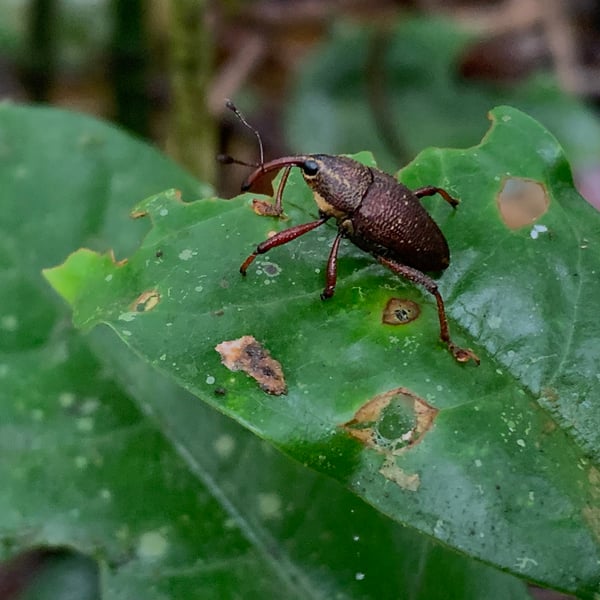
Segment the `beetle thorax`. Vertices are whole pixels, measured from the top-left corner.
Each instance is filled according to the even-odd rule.
[[[318,167],[315,174],[303,171],[304,179],[313,192],[314,199],[321,213],[340,219],[353,213],[360,205],[372,181],[373,177],[371,170],[366,166],[348,157],[325,155],[314,155],[310,157]]]

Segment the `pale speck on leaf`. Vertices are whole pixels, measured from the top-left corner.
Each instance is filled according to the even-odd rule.
[[[18,318],[14,315],[4,315],[0,320],[0,327],[5,330],[11,332],[18,330]]]
[[[178,255],[180,259],[186,261],[192,258],[197,253],[193,251],[190,249],[184,249]]]
[[[225,459],[229,457],[234,452],[236,444],[235,439],[231,435],[223,434],[216,439],[213,444],[215,451],[219,456],[220,458]]]
[[[118,318],[121,321],[130,322],[134,320],[136,318],[137,314],[136,312],[129,311],[127,312],[121,313]]]
[[[85,469],[87,466],[89,461],[88,460],[85,456],[80,455],[75,457],[75,464],[78,469]]]
[[[94,428],[94,420],[90,417],[82,417],[77,420],[77,429],[82,432],[91,432]]]
[[[137,548],[137,554],[140,559],[155,560],[163,557],[168,549],[168,542],[164,535],[159,531],[152,531],[142,534],[140,537]]]
[[[278,494],[274,493],[258,493],[258,508],[261,515],[264,519],[277,519],[281,518],[281,500]]]
[[[64,392],[59,395],[58,401],[59,399],[59,404],[64,408],[68,408],[72,406],[74,404],[75,400],[75,394],[70,392]]]

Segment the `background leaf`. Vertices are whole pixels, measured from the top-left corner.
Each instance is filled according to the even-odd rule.
[[[368,148],[374,152],[382,168],[393,170],[412,159],[420,151],[430,146],[464,147],[476,144],[487,128],[484,116],[492,105],[511,104],[538,119],[558,137],[571,163],[579,167],[596,165],[600,157],[600,125],[596,115],[580,101],[562,91],[552,75],[539,73],[516,85],[508,85],[464,79],[459,72],[461,57],[474,37],[449,20],[416,17],[403,19],[387,32],[341,21],[326,42],[316,50],[295,78],[294,92],[288,105],[286,123],[287,135],[293,149],[300,153],[313,152],[342,153],[355,152]]]
[[[463,201],[455,213],[445,202],[428,200],[452,247],[453,265],[438,281],[447,302],[455,337],[481,355],[481,368],[458,364],[437,341],[437,322],[432,300],[381,269],[369,257],[346,245],[341,262],[338,292],[331,302],[321,303],[322,269],[333,231],[326,228],[258,259],[245,281],[235,269],[256,242],[267,237],[268,231],[293,224],[299,212],[316,213],[300,177],[292,179],[286,192],[291,221],[280,223],[251,216],[247,196],[230,202],[212,199],[185,205],[170,191],[144,201],[135,211],[151,215],[153,228],[126,264],[116,265],[108,256],[86,255],[86,269],[79,268],[80,253],[46,274],[58,291],[78,278],[80,289],[73,302],[75,324],[85,330],[105,321],[142,357],[186,388],[303,462],[338,479],[381,511],[471,555],[533,580],[590,597],[598,590],[598,472],[590,456],[597,460],[600,411],[593,401],[596,377],[598,325],[591,308],[599,291],[595,274],[600,216],[575,193],[568,166],[558,142],[538,123],[513,108],[494,109],[494,125],[480,146],[467,150],[427,150],[401,174],[409,186],[431,184],[445,187]],[[381,441],[395,447],[407,431],[385,432],[390,423],[384,414],[374,426],[379,437],[365,449],[342,428],[369,399],[401,386],[439,410],[434,427],[425,432],[420,443],[401,453],[391,453]],[[290,393],[283,397],[268,397],[242,373],[230,373],[221,365],[215,344],[247,334],[255,335],[283,365]],[[549,210],[536,220],[544,235],[532,236],[532,225],[510,230],[500,217],[496,198],[508,177],[541,182],[549,198]],[[421,318],[401,329],[381,324],[381,312],[391,294],[422,304]],[[140,312],[137,297],[149,290],[160,294],[160,301],[149,310]],[[162,419],[172,420],[173,403],[159,399],[151,404]]]
[[[61,111],[10,106],[0,105],[0,195],[2,202],[0,270],[2,297],[0,320],[0,555],[5,558],[39,545],[75,548],[94,557],[100,563],[102,598],[236,598],[285,596],[291,598],[395,598],[407,590],[416,598],[447,598],[448,591],[460,598],[525,598],[524,583],[451,551],[410,530],[401,528],[334,482],[284,457],[233,422],[157,375],[105,328],[83,337],[70,328],[68,310],[43,279],[39,270],[57,262],[79,245],[102,250],[113,247],[119,258],[135,249],[147,224],[126,218],[134,200],[176,184],[186,197],[205,197],[210,191],[149,147],[98,121]],[[58,598],[59,585],[45,579],[44,591]],[[74,299],[80,273],[67,284]]]

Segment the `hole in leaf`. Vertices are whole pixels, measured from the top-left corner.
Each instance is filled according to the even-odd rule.
[[[403,489],[410,491],[417,491],[420,485],[419,473],[408,473],[398,464],[397,457],[421,441],[426,432],[430,429],[439,410],[430,405],[423,399],[406,388],[400,387],[376,396],[358,409],[353,419],[342,425],[346,432],[369,448],[374,449],[385,457],[379,469],[380,474]]]
[[[511,229],[516,229],[533,223],[547,211],[549,204],[549,198],[545,187],[537,181],[515,177],[511,177],[504,180],[501,190],[497,198],[498,206],[503,222]]]
[[[386,454],[398,454],[418,443],[430,428],[437,414],[438,410],[421,398],[406,388],[400,387],[376,396],[365,404],[355,413],[354,418],[343,425],[344,430],[367,446]]]

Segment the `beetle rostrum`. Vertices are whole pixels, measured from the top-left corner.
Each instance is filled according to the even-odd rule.
[[[459,202],[442,188],[431,186],[411,190],[390,175],[378,169],[364,165],[348,157],[323,154],[287,156],[264,163],[262,145],[258,132],[248,124],[232,103],[228,101],[227,105],[258,138],[261,151],[261,162],[256,164],[244,163],[227,156],[218,157],[223,163],[235,162],[256,168],[242,184],[242,191],[248,191],[256,181],[271,171],[284,170],[272,204],[261,205],[260,214],[279,217],[283,214],[282,197],[291,167],[299,167],[305,181],[312,191],[319,213],[319,219],[283,230],[259,244],[241,265],[240,271],[244,276],[248,268],[257,256],[306,234],[334,218],[337,224],[337,234],[332,245],[326,268],[326,285],[321,295],[324,300],[333,297],[336,286],[338,250],[342,239],[347,239],[363,250],[369,253],[381,264],[400,276],[423,287],[435,297],[440,327],[440,338],[458,362],[473,360],[478,365],[479,359],[472,350],[459,347],[451,339],[443,300],[436,283],[425,271],[442,271],[448,267],[450,260],[448,244],[442,232],[421,204],[420,198],[438,194],[455,209]]]

